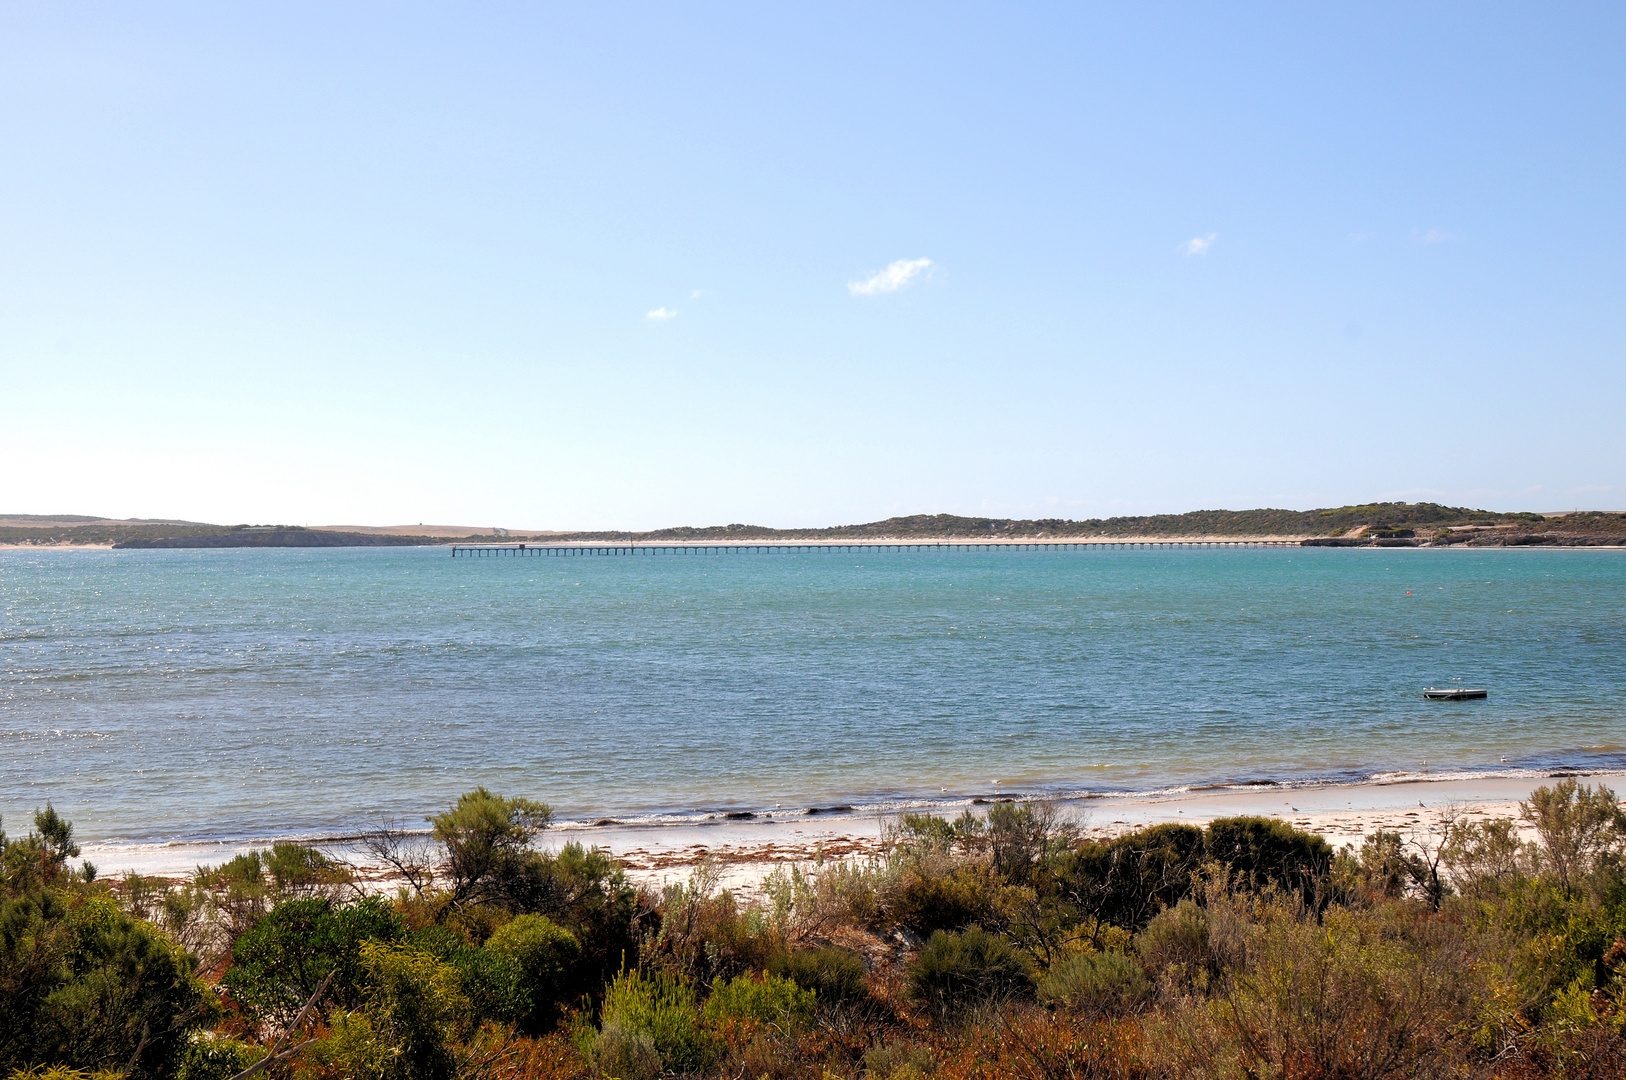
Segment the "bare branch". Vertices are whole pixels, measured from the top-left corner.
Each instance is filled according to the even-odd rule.
[[[292,1025],[280,1035],[265,1057],[247,1069],[233,1076],[229,1080],[244,1080],[265,1069],[289,1059],[299,1051],[319,1040],[314,1038],[305,1040],[285,1050],[281,1048],[289,1036],[303,1025],[306,1017],[326,993],[337,972],[336,968],[326,976],[296,1017]]]
[[[400,822],[384,822],[362,836],[361,848],[374,864],[389,867],[408,883],[416,895],[421,897],[434,881],[434,867],[438,861],[436,847],[427,833],[405,829]]]

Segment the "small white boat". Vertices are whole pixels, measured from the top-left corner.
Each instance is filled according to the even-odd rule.
[[[1423,692],[1423,697],[1428,700],[1445,701],[1457,701],[1479,699],[1487,699],[1488,691],[1484,689],[1452,688],[1426,688]]]

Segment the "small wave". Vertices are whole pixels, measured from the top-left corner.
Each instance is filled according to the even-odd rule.
[[[1370,772],[1352,770],[1309,776],[1218,780],[1147,787],[1102,788],[1049,785],[1027,790],[953,794],[942,796],[889,796],[833,807],[732,807],[710,811],[615,816],[609,820],[559,822],[557,828],[568,829],[722,825],[752,821],[764,823],[804,820],[811,814],[826,820],[895,817],[908,813],[953,813],[1007,799],[1052,801],[1062,803],[1102,800],[1125,801],[1174,799],[1203,793],[1317,790],[1422,783],[1501,779],[1540,780],[1563,776],[1583,777],[1626,773],[1626,755],[1587,754],[1582,761],[1557,759],[1504,765],[1382,770]]]
[[[61,729],[45,729],[33,731],[24,731],[18,730],[0,731],[0,740],[33,741],[41,741],[49,739],[75,740],[80,739],[105,739],[115,737],[116,733],[96,731],[76,731]]]

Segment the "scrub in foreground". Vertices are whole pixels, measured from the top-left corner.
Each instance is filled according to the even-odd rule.
[[[1341,850],[1271,817],[1223,817],[1204,826],[1162,825],[1092,841],[1052,804],[1006,801],[956,819],[908,815],[894,822],[879,855],[780,868],[751,905],[718,888],[713,864],[658,892],[633,887],[608,855],[576,845],[545,851],[548,806],[477,789],[431,820],[429,833],[379,829],[368,854],[394,871],[382,893],[321,851],[280,844],[175,882],[131,876],[109,884],[81,863],[70,825],[48,808],[0,851],[0,1076],[398,1078],[744,1076],[869,1078],[1299,1076],[1605,1077],[1626,1072],[1626,819],[1613,792],[1568,781],[1534,792],[1517,819],[1468,820],[1447,809],[1406,833],[1376,832]]]

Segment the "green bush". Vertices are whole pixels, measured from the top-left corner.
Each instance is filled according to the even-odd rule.
[[[1002,878],[1025,885],[1036,868],[1070,849],[1078,834],[1076,823],[1063,815],[1053,803],[1028,801],[1020,802],[1001,801],[990,807],[985,820],[984,832],[993,868]]]
[[[1205,859],[1205,836],[1200,828],[1168,823],[1128,833],[1110,840],[1085,843],[1057,861],[1056,880],[1065,899],[1084,917],[1093,918],[1131,930],[1140,929],[1162,909],[1177,903],[1191,893],[1194,877]]]
[[[796,872],[777,871],[764,884],[767,906],[741,910],[730,890],[716,890],[718,863],[705,859],[693,869],[688,881],[664,886],[659,904],[660,926],[652,943],[653,953],[670,957],[671,964],[701,984],[710,984],[742,972],[766,969],[785,954],[784,929],[799,905],[808,900],[807,879]]]
[[[253,850],[237,856],[218,867],[199,867],[193,885],[207,898],[208,906],[222,918],[228,937],[233,938],[252,927],[278,904],[289,900],[319,898],[336,899],[351,878],[347,870],[311,846],[279,841],[268,850]]]
[[[661,1059],[650,1033],[633,1027],[621,1021],[611,1021],[596,1035],[586,1056],[590,1063],[601,1076],[618,1080],[655,1080],[661,1074]]]
[[[174,1080],[229,1080],[265,1056],[266,1050],[232,1039],[199,1034],[193,1037],[181,1058]]]
[[[808,1025],[812,1020],[816,998],[815,991],[803,988],[790,979],[765,974],[759,978],[743,975],[715,984],[703,1010],[703,1018],[714,1023],[726,1019],[747,1019],[793,1028]]]
[[[940,1013],[946,1013],[965,1006],[1029,997],[1034,991],[1026,960],[1003,938],[974,927],[961,933],[936,931],[908,971],[908,992],[911,999]]]
[[[1213,983],[1213,999],[1182,995],[1145,1021],[1144,1048],[1151,1076],[1224,1075],[1268,1077],[1430,1077],[1488,1075],[1452,1059],[1478,1016],[1497,1016],[1499,1009],[1486,1009],[1495,979],[1461,938],[1430,941],[1438,925],[1425,915],[1414,928],[1387,906],[1360,913],[1333,907],[1320,919],[1291,903],[1262,903],[1244,898],[1221,898],[1209,912],[1211,940],[1220,922],[1229,922],[1247,944],[1226,960],[1232,976]],[[1537,1067],[1525,1075],[1568,1074]],[[1619,1075],[1598,1068],[1588,1075]]]
[[[1155,978],[1170,977],[1178,981],[1206,986],[1207,977],[1213,971],[1208,914],[1192,900],[1186,899],[1166,910],[1153,919],[1136,939],[1136,947],[1148,972]]]
[[[898,841],[915,853],[947,852],[966,837],[956,828],[954,823],[936,815],[928,814],[905,813],[897,830]],[[977,820],[976,827],[980,833],[981,822]]]
[[[1519,992],[1527,1013],[1542,1018],[1561,988],[1578,983],[1587,990],[1608,988],[1614,977],[1606,957],[1613,951],[1618,965],[1622,950],[1612,950],[1615,940],[1626,935],[1626,904],[1603,908],[1568,890],[1553,876],[1518,881],[1502,890],[1499,904],[1480,908],[1477,919],[1485,929],[1509,945],[1503,958],[1504,972]]]
[[[574,984],[574,969],[581,957],[581,948],[575,936],[542,915],[521,915],[500,927],[485,944],[484,952],[517,967],[518,982],[529,1003],[521,1022],[522,1029],[531,1034],[540,1033],[556,1019],[558,1004],[566,998]]]
[[[514,910],[533,909],[546,898],[546,858],[531,846],[553,816],[549,806],[527,798],[498,796],[481,787],[462,795],[448,811],[430,818],[435,839],[446,849],[450,903],[455,909],[466,905],[495,904]]]
[[[619,972],[627,957],[637,956],[641,938],[636,928],[637,890],[630,885],[620,864],[603,850],[572,843],[563,845],[549,863],[550,899],[547,904],[523,909],[545,915],[573,934],[582,947],[579,974],[586,985],[578,984],[578,989],[596,989]]]
[[[418,923],[451,924],[465,929],[472,941],[481,942],[512,915],[545,915],[574,936],[582,951],[573,992],[596,989],[614,976],[629,957],[638,955],[642,935],[637,929],[637,890],[627,883],[623,868],[604,851],[569,842],[554,855],[536,849],[535,844],[552,819],[548,805],[521,797],[504,797],[479,787],[460,796],[452,807],[431,819],[434,840],[445,849],[445,864],[434,889],[427,887],[427,867],[416,866],[418,894],[411,905],[419,909]],[[397,853],[396,840],[386,836],[378,842]]]
[[[53,886],[73,886],[95,880],[96,869],[86,861],[77,873],[68,869],[68,860],[80,854],[80,848],[73,840],[72,824],[60,816],[48,802],[45,810],[36,810],[33,829],[25,836],[9,840],[0,828],[0,895],[9,894],[18,895]]]
[[[915,1080],[936,1071],[937,1063],[928,1048],[897,1041],[873,1044],[863,1055],[865,1069],[874,1080]]]
[[[1152,989],[1139,961],[1120,952],[1100,952],[1074,956],[1054,965],[1039,985],[1038,994],[1040,1002],[1078,1012],[1108,1016],[1119,1016],[1136,1012],[1150,1000]]]
[[[239,938],[233,948],[233,965],[221,979],[247,1013],[258,1021],[279,1024],[290,1022],[330,972],[336,972],[326,1002],[351,1009],[361,1002],[363,969],[361,947],[365,941],[399,942],[405,935],[405,926],[399,916],[380,897],[368,897],[350,905],[340,905],[324,898],[293,899],[276,905],[266,917]]]
[[[1333,852],[1331,846],[1319,836],[1299,831],[1280,819],[1245,816],[1215,819],[1208,827],[1206,835],[1207,856],[1230,869],[1236,884],[1253,892],[1272,886],[1306,900],[1313,899],[1331,868]]]
[[[1551,788],[1542,787],[1533,792],[1528,802],[1521,804],[1521,817],[1534,826],[1541,842],[1537,848],[1540,867],[1567,889],[1577,890],[1585,878],[1599,868],[1618,863],[1626,843],[1626,816],[1614,792],[1604,785],[1580,785],[1575,779],[1566,779]]]
[[[213,1001],[194,974],[194,960],[154,926],[130,918],[109,895],[62,894],[48,888],[0,901],[0,1074],[45,1063],[87,1070],[122,1068],[133,1060],[130,1078],[172,1077],[191,1030],[208,1019]]]
[[[461,988],[461,975],[455,968],[413,948],[368,941],[359,945],[360,960],[365,976],[365,1005],[362,1010],[336,1012],[330,1020],[330,1033],[312,1054],[318,1064],[336,1068],[342,1075],[390,1080],[451,1080],[459,1074],[458,1044],[473,1031],[473,1007]]]
[[[855,954],[834,946],[826,946],[791,953],[778,959],[770,969],[773,973],[790,979],[799,985],[816,993],[820,1002],[830,1004],[852,1004],[865,1000],[869,995],[865,980],[864,962]]]
[[[664,1068],[679,1071],[696,1071],[709,1065],[715,1056],[715,1048],[701,1024],[693,986],[685,977],[669,971],[648,973],[635,969],[619,974],[606,991],[601,1013],[603,1030],[597,1034],[597,1041],[602,1041],[604,1031],[641,1032],[647,1034]],[[596,1043],[587,1048],[590,1057],[597,1055]]]
[[[1450,870],[1454,885],[1466,895],[1491,898],[1506,888],[1537,872],[1539,855],[1536,845],[1520,840],[1517,822],[1509,818],[1494,818],[1477,822],[1466,820],[1454,822],[1450,825],[1442,853],[1442,862]]]
[[[997,885],[986,865],[962,864],[944,868],[938,860],[926,859],[909,866],[903,874],[897,890],[888,903],[888,913],[895,922],[923,935],[928,935],[938,930],[958,930],[988,921],[993,915]]]
[[[532,1009],[532,997],[523,984],[521,966],[515,959],[473,946],[463,934],[444,926],[431,926],[413,932],[406,938],[409,946],[455,968],[461,977],[463,992],[469,999],[477,1017],[515,1025],[525,1022]]]

